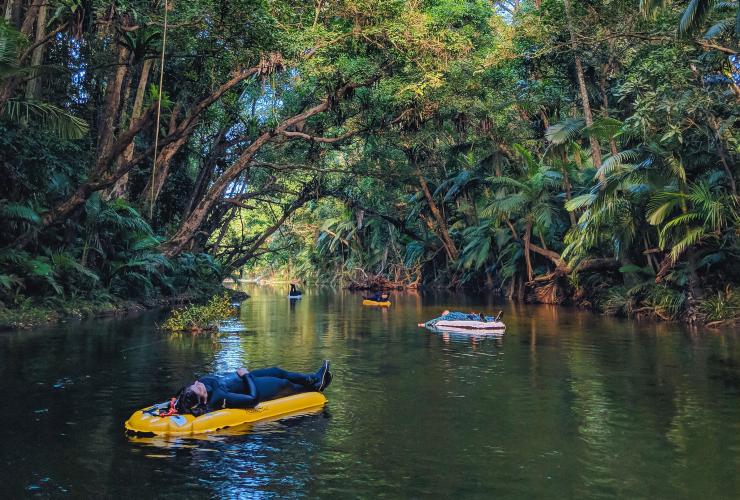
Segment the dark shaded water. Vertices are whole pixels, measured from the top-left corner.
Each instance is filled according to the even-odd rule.
[[[740,498],[740,337],[734,332],[693,334],[675,325],[626,322],[565,309],[503,304],[508,331],[501,340],[438,335],[415,327],[447,307],[499,309],[466,296],[399,295],[390,310],[361,307],[359,295],[312,291],[292,306],[281,289],[249,288],[253,297],[243,304],[240,316],[248,331],[210,336],[166,336],[153,327],[162,316],[151,314],[128,320],[99,320],[28,332],[0,333],[0,496],[98,496],[311,497],[334,498],[363,497],[634,498]],[[276,364],[293,370],[316,369],[323,358],[331,358],[336,379],[327,392],[330,404],[322,413],[255,427],[250,433],[197,439],[127,439],[121,426],[133,410],[167,397],[194,374]]]

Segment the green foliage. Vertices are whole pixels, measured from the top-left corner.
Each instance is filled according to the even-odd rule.
[[[5,103],[4,114],[9,120],[19,123],[26,123],[38,126],[62,139],[80,139],[88,133],[89,127],[85,121],[52,104],[28,100],[12,99]]]
[[[675,318],[695,310],[700,292],[740,280],[731,263],[740,256],[736,165],[740,157],[737,60],[738,2],[643,0],[639,2],[575,2],[567,20],[562,1],[522,2],[505,15],[490,2],[445,0],[317,2],[249,0],[215,3],[197,0],[172,9],[162,76],[157,66],[162,35],[162,4],[134,1],[114,5],[67,0],[57,4],[46,29],[59,31],[43,46],[43,65],[29,65],[30,38],[6,22],[0,26],[0,172],[9,181],[0,186],[0,239],[10,243],[0,249],[0,301],[18,308],[28,300],[59,302],[99,296],[146,299],[178,294],[202,295],[233,270],[342,284],[378,274],[392,283],[484,287],[514,296],[537,296],[538,287],[568,284],[577,292],[572,300],[600,304],[607,312]],[[135,112],[147,112],[162,98],[158,145],[167,165],[151,166],[155,126],[147,123],[127,148],[119,145]],[[110,177],[132,157],[135,161],[121,199],[110,199]],[[146,187],[157,172],[168,172],[149,218]],[[251,66],[259,70],[228,90],[224,83]],[[26,77],[42,81],[37,98],[27,98]],[[189,239],[174,253],[170,238],[186,229]],[[71,201],[77,207],[58,219],[57,210]],[[206,205],[194,227],[189,217]],[[45,78],[52,67],[61,77]],[[290,127],[276,128],[296,116]]]
[[[15,123],[35,125],[61,139],[78,139],[83,137],[88,133],[89,128],[86,122],[54,104],[21,98],[14,98],[0,103],[0,118],[5,118]],[[22,34],[4,20],[0,20],[0,83],[27,74],[33,76],[42,68],[32,68],[19,65],[18,60],[26,43]]]
[[[163,329],[173,333],[187,331],[195,331],[193,332],[216,330],[220,321],[221,322],[234,314],[234,310],[231,305],[228,292],[221,295],[214,295],[206,304],[200,305],[191,305],[174,309],[162,325]]]
[[[700,310],[705,315],[708,322],[725,322],[734,321],[740,318],[740,295],[737,294],[732,287],[728,286],[724,291],[717,291],[715,295],[708,296],[700,302]]]
[[[631,288],[623,286],[611,287],[600,302],[601,309],[607,314],[646,317],[655,317],[668,321],[677,319],[683,308],[686,298],[685,294],[668,286],[648,282],[644,282]]]

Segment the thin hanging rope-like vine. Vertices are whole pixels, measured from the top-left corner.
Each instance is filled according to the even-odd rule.
[[[155,199],[154,193],[155,189],[155,177],[158,147],[159,132],[160,128],[161,105],[163,90],[163,81],[165,54],[166,40],[168,24],[168,2],[165,0],[164,7],[164,15],[163,32],[161,52],[157,110],[156,117],[155,138],[152,169],[151,180],[151,187],[149,207],[149,215],[150,221],[153,217],[153,211]]]

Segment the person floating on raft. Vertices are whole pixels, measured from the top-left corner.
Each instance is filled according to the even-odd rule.
[[[291,283],[290,288],[290,290],[288,296],[291,297],[300,297],[303,293],[295,287],[297,286],[293,283]]]
[[[372,295],[365,297],[364,298],[363,296],[364,300],[368,300],[376,302],[386,302],[390,299],[390,294],[379,291],[375,291]]]
[[[309,374],[289,372],[278,367],[267,368],[250,371],[245,368],[240,368],[228,374],[212,374],[201,377],[179,391],[171,409],[180,414],[191,414],[197,417],[205,413],[225,408],[253,408],[259,403],[299,393],[314,391],[323,392],[331,382],[332,378],[329,361],[324,361],[322,367],[313,374]]]
[[[505,325],[501,320],[503,316],[502,310],[496,317],[486,316],[482,313],[473,313],[451,312],[445,309],[439,317],[426,322],[418,324],[419,327],[426,327],[435,330],[460,331],[483,331],[492,330],[496,331],[505,329]]]

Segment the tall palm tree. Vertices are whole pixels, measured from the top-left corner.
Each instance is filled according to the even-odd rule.
[[[492,188],[503,190],[483,213],[497,214],[503,218],[515,237],[520,238],[513,226],[518,223],[524,227],[521,239],[524,249],[527,276],[530,282],[534,277],[531,257],[532,237],[534,232],[545,243],[546,237],[553,229],[558,210],[558,203],[556,199],[563,181],[563,175],[538,161],[525,149],[520,145],[515,145],[515,149],[523,159],[521,172],[517,175],[504,175],[487,178]]]

